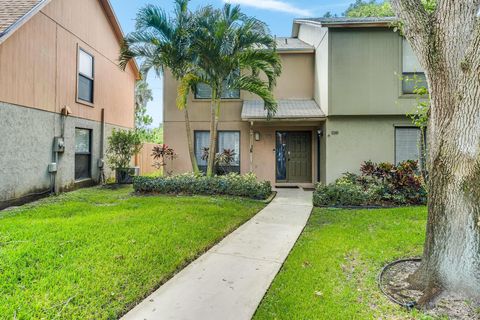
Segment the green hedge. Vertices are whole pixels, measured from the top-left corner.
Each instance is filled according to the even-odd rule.
[[[186,174],[163,177],[135,177],[133,185],[135,191],[143,193],[176,194],[201,195],[227,195],[245,197],[264,200],[271,196],[272,190],[270,182],[265,181],[261,182],[257,180],[256,176],[253,174],[240,175],[235,173],[221,176],[207,177],[203,175],[196,175],[190,173]]]

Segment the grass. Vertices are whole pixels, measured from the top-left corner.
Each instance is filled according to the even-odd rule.
[[[37,203],[8,211],[0,211],[0,319],[114,319],[122,315],[185,265],[251,217],[263,207],[263,203],[251,200],[221,197],[177,197],[155,196],[145,197],[132,195],[130,187],[114,190],[99,188],[85,189],[55,197],[45,199]]]
[[[408,207],[395,209],[355,210],[315,209],[304,232],[301,236],[258,309],[254,319],[303,319],[421,319],[425,317],[416,312],[409,313],[392,303],[379,292],[376,279],[381,269],[385,264],[398,258],[417,256],[422,253],[426,220],[426,207]]]

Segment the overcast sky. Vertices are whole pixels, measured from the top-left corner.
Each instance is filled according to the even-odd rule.
[[[206,4],[210,4],[218,7],[227,1],[236,4],[240,4],[243,11],[247,14],[255,17],[267,23],[271,30],[272,34],[279,36],[290,36],[293,18],[302,17],[316,17],[321,16],[328,11],[339,14],[345,11],[348,6],[354,0],[192,0],[190,8],[194,9]],[[134,30],[134,21],[137,10],[147,4],[154,4],[163,7],[166,11],[171,12],[173,5],[173,0],[110,0],[113,6],[122,26],[124,32],[127,33]],[[152,73],[148,78],[148,82],[154,93],[154,100],[148,106],[148,113],[153,116],[154,120],[153,126],[157,126],[163,121],[162,116],[162,81]]]

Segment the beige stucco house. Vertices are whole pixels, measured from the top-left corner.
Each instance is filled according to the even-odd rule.
[[[123,34],[108,0],[0,0],[0,144],[2,148],[0,155],[0,208],[35,196],[98,182],[104,172],[103,160],[106,139],[113,128],[132,128],[134,124],[134,87],[139,75],[136,65],[132,63],[123,72],[118,66],[118,58],[123,39]]]
[[[337,18],[333,19],[299,19],[294,21],[292,38],[277,38],[277,48],[283,62],[283,72],[277,83],[274,93],[279,102],[278,111],[272,119],[268,120],[261,101],[255,96],[244,92],[226,91],[221,116],[218,149],[234,149],[237,155],[233,170],[243,173],[254,172],[259,178],[268,180],[277,186],[299,185],[308,187],[317,182],[330,183],[346,172],[357,172],[361,163],[366,160],[396,162],[409,159],[419,159],[420,132],[405,115],[414,108],[417,97],[413,93],[413,82],[405,80],[416,73],[418,79],[424,79],[424,75],[411,49],[401,36],[391,28],[392,18],[366,18],[359,19]],[[165,140],[179,155],[173,166],[173,172],[191,171],[183,115],[177,110],[175,101],[177,82],[166,72],[164,84],[164,120]],[[200,165],[206,165],[201,159],[201,148],[208,145],[209,129],[209,92],[207,86],[199,86],[190,98],[189,107],[196,153]]]

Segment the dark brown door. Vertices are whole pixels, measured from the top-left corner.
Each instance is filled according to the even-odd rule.
[[[288,132],[277,132],[277,181],[293,183],[304,183],[312,181],[311,152],[311,132],[296,132],[290,131]]]

